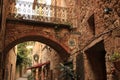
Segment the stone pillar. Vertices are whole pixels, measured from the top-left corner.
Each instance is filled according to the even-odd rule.
[[[54,50],[52,51],[51,51],[50,55],[51,53],[50,59],[51,57],[50,62],[50,70],[52,70],[52,76],[53,74],[52,78],[53,76],[53,80],[58,80],[58,78],[60,75],[60,67],[59,69],[60,63],[62,63],[63,62],[59,54],[58,52],[57,54]]]
[[[89,61],[85,52],[83,52],[84,65],[84,69],[85,67],[84,72],[85,79],[83,80],[94,80],[94,75],[90,66],[90,65]]]
[[[2,19],[1,24],[2,22],[1,26],[0,37],[0,80],[3,80],[2,76],[3,78],[3,71],[4,69],[3,70],[4,66],[3,62],[4,64],[3,60],[4,62],[3,57],[4,56],[3,53],[4,45],[4,41],[5,29],[6,23],[5,25],[6,21],[6,10],[8,5],[7,4],[7,0],[3,0],[3,2],[2,9],[3,7],[2,12]]]
[[[2,48],[3,50],[2,46],[3,48],[2,40],[2,36],[0,34],[0,80],[2,80],[2,77],[3,73],[2,75],[4,66],[3,63],[3,55]]]
[[[0,76],[2,76],[2,53],[0,51]],[[2,77],[0,77],[0,80],[2,80]]]

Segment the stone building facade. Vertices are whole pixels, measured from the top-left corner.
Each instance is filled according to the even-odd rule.
[[[59,67],[61,62],[62,63],[63,62],[61,58],[57,52],[53,49],[47,45],[39,42],[35,42],[35,44],[33,48],[32,57],[33,58],[32,61],[32,67],[29,69],[35,69],[36,71],[35,75],[36,79],[45,80],[43,79],[49,80],[53,80],[58,79],[60,72]],[[39,58],[36,60],[35,61],[35,56]],[[39,67],[31,68],[35,66],[37,66]],[[41,66],[38,65],[42,64],[41,65]],[[43,64],[45,65],[42,65]]]
[[[5,63],[4,71],[5,70],[4,80],[15,80],[16,72],[16,56],[17,58],[16,48],[12,48],[9,52],[9,54],[5,56],[7,56]]]
[[[77,9],[78,25],[79,25],[77,29],[78,30],[79,30],[81,34],[79,38],[79,45],[80,51],[78,55],[77,56],[78,59],[75,60],[77,60],[77,64],[79,64],[77,67],[78,67],[78,71],[81,70],[78,74],[80,74],[79,77],[82,76],[82,77],[78,79],[83,80],[115,80],[116,78],[120,79],[119,74],[119,66],[115,66],[115,64],[109,61],[110,56],[115,52],[116,52],[120,53],[120,15],[119,9],[120,9],[118,6],[120,6],[120,1],[118,0],[88,0],[78,0],[77,5]],[[83,66],[81,66],[80,68],[79,60]],[[84,72],[84,76],[82,73],[80,72]],[[81,60],[80,58],[81,56]]]
[[[70,13],[75,15],[73,16],[71,20],[72,20],[74,24],[70,30],[72,31],[69,31],[65,29],[61,29],[56,33],[53,28],[48,28],[43,27],[43,26],[39,28],[39,26],[31,25],[31,27],[28,25],[13,23],[7,23],[6,25],[6,15],[7,13],[5,11],[7,7],[7,0],[3,0],[3,4],[2,16],[3,16],[2,20],[0,36],[0,55],[1,62],[0,72],[2,76],[4,72],[2,68],[3,63],[2,63],[4,56],[4,51],[7,45],[17,40],[18,40],[18,43],[21,39],[21,41],[29,40],[29,39],[23,38],[21,37],[31,36],[32,34],[32,39],[30,39],[31,40],[35,40],[40,41],[44,40],[43,42],[46,43],[52,47],[57,51],[61,53],[70,53],[69,58],[73,60],[74,68],[75,73],[77,73],[78,80],[116,80],[116,78],[120,79],[119,70],[120,65],[115,65],[115,63],[109,61],[110,55],[116,52],[120,53],[120,6],[120,1],[118,0],[67,0],[63,0],[69,8],[73,9],[73,12]],[[33,39],[33,36],[36,37],[36,36],[40,36],[41,38],[36,39]],[[39,34],[43,34],[42,38],[41,35]],[[56,40],[56,35],[57,33],[57,38]],[[43,37],[44,36],[46,38],[44,39]],[[12,33],[9,31],[13,31]],[[50,44],[55,44],[53,45]],[[63,50],[62,52],[60,51]]]

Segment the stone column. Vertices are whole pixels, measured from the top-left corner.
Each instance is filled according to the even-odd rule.
[[[61,62],[62,64],[62,59],[59,54],[61,53],[58,53],[53,50],[52,50],[50,54],[51,54],[50,59],[50,70],[52,70],[52,76],[53,74],[52,78],[53,76],[53,80],[58,80],[58,78],[60,75],[60,68],[59,67]]]
[[[3,51],[2,53],[3,47],[2,38],[3,38],[0,33],[0,80],[2,80],[3,67]]]
[[[2,76],[2,53],[0,51],[0,76]],[[2,80],[2,77],[0,77],[0,80]]]

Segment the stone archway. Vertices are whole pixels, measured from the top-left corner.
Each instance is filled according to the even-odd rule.
[[[57,51],[57,53],[61,56],[59,57],[64,57],[66,61],[67,57],[71,54],[63,47],[62,48],[62,44],[61,46],[60,44],[49,39],[42,36],[27,36],[22,38],[21,38],[14,41],[8,44],[5,48],[3,52],[6,54],[8,53],[8,51],[16,45],[23,42],[30,41],[36,41],[41,42],[45,44],[50,46],[52,48]]]
[[[23,42],[30,41],[36,41],[41,42],[45,44],[46,44],[52,48],[56,51],[63,61],[67,61],[68,58],[70,54],[70,47],[69,49],[68,45],[69,47],[68,42],[70,36],[69,34],[69,30],[65,28],[56,29],[54,25],[42,25],[38,23],[34,22],[36,23],[29,23],[29,22],[27,23],[23,21],[17,21],[13,22],[11,21],[7,21],[6,28],[5,44],[5,47],[3,51],[4,55],[4,60],[3,58],[4,62],[7,57],[6,56],[10,50],[11,49],[16,45]],[[4,66],[7,64],[3,63]],[[4,70],[3,71],[4,73]]]
[[[58,43],[51,40],[42,36],[28,36],[21,38],[14,41],[7,45],[4,50],[4,59],[5,63],[2,64],[6,67],[3,68],[5,68],[4,72],[6,72],[2,74],[5,74],[6,77],[7,73],[9,73],[9,71],[11,71],[7,68],[6,63],[6,59],[9,57],[7,55],[11,56],[10,55],[10,53],[8,53],[10,50],[11,49],[16,45],[23,42],[30,41],[38,41],[46,44],[53,48],[53,49],[57,51],[58,54],[53,58],[57,59],[59,60],[54,61],[55,63],[53,64],[59,64],[60,62],[58,61],[63,61],[61,60],[66,61],[69,55],[69,53],[60,45]],[[56,75],[57,77],[59,72],[56,70],[53,71],[56,72]],[[51,62],[52,64],[54,63],[52,62]],[[9,70],[8,72],[7,69],[8,69]],[[59,57],[60,55],[60,59]],[[12,56],[11,57],[12,59]]]
[[[11,48],[17,44],[21,42],[28,41],[38,41],[44,43],[48,45],[54,49],[59,53],[62,54],[66,54],[68,55],[70,53],[71,49],[69,47],[68,40],[69,42],[70,35],[69,30],[65,27],[67,26],[61,27],[62,25],[55,25],[45,23],[43,24],[37,22],[21,21],[8,20],[7,22],[6,29],[5,43],[5,47],[4,52],[6,53]],[[57,30],[56,27],[56,26],[57,26]]]

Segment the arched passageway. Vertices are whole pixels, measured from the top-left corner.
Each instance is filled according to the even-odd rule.
[[[9,76],[13,76],[12,75],[12,73],[10,72],[14,72],[16,70],[10,71],[13,69],[16,69],[14,68],[13,68],[15,64],[15,63],[10,64],[11,66],[10,65],[11,69],[8,68],[9,64],[6,64],[6,60],[9,60],[7,59],[8,57],[8,56],[12,55],[11,52],[11,48],[12,50],[15,46],[16,45],[23,42],[30,41],[36,41],[41,42],[45,44],[50,46],[52,48],[57,52],[57,54],[56,56],[53,52],[53,56],[54,56],[52,60],[54,61],[50,63],[55,66],[51,66],[53,67],[58,67],[55,65],[59,65],[60,62],[68,61],[67,60],[69,56],[69,54],[62,46],[55,42],[49,39],[42,36],[26,36],[28,37],[24,37],[14,41],[7,46],[6,47],[4,50],[4,59],[5,63],[2,64],[5,66],[4,69],[4,77],[5,75],[4,79],[8,77],[5,76],[9,75]],[[58,70],[57,70],[53,70],[54,77],[56,77],[57,79],[59,72]],[[11,75],[9,74],[10,73],[11,73]],[[11,57],[12,59],[12,56]],[[14,56],[13,57],[14,59]],[[57,74],[54,74],[55,73]]]
[[[16,3],[15,1],[7,2],[11,4],[7,4],[10,5],[5,7],[10,8],[5,12],[8,14],[6,18],[5,31],[4,41],[3,46],[4,47],[2,51],[3,55],[2,54],[3,62],[6,59],[6,56],[10,50],[12,48],[16,45],[23,42],[28,41],[36,41],[41,42],[45,44],[46,44],[51,47],[55,50],[56,50],[59,55],[62,59],[62,60],[66,61],[70,54],[71,52],[72,54],[72,49],[69,47],[72,46],[72,48],[76,46],[74,43],[78,43],[75,41],[77,40],[73,41],[73,37],[69,31],[71,30],[71,25],[74,26],[73,22],[76,21],[73,18],[74,13],[73,11],[73,7],[72,9],[70,8],[69,10],[69,6],[66,0],[60,0],[62,1],[56,0],[54,1],[57,1],[57,4],[51,4],[55,7],[51,6],[53,7],[49,6],[53,9],[52,13],[57,15],[48,16],[48,18],[47,18],[44,16],[39,16],[33,15],[32,18],[32,20],[30,15],[19,14],[19,16],[16,12]],[[29,4],[27,4],[23,3],[22,5],[25,7],[25,6],[29,6],[30,8]],[[47,6],[44,6],[45,9],[49,11],[49,7],[48,9]],[[57,7],[55,6],[58,6],[59,2],[60,3],[59,7]],[[70,39],[70,38],[72,39],[72,44]],[[39,5],[35,5],[38,7],[39,7]],[[21,3],[19,3],[20,5],[22,4]],[[4,63],[2,63],[4,65],[5,67]],[[3,72],[4,74],[4,69]],[[70,2],[69,0],[68,2]],[[7,3],[6,1],[5,3]],[[49,18],[50,16],[50,20]],[[64,8],[65,7],[67,8]],[[55,12],[56,11],[58,12]],[[70,17],[67,17],[68,16]],[[71,23],[73,24],[70,24]]]
[[[70,54],[67,50],[66,51],[64,47],[61,46],[63,45],[60,45],[60,44],[49,39],[44,37],[45,36],[26,36],[28,37],[24,37],[19,39],[12,42],[7,46],[5,48],[3,52],[5,53],[3,54],[7,54],[10,50],[12,48],[16,45],[23,42],[30,41],[36,41],[41,42],[49,46],[55,50],[56,50],[59,55],[64,59],[62,60],[67,60],[67,59]]]

